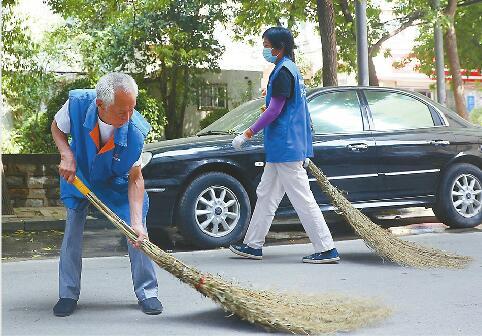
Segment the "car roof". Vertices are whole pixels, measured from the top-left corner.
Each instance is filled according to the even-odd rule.
[[[311,88],[307,89],[307,95],[309,96],[320,92],[336,90],[379,90],[396,91],[403,92],[419,96],[426,98],[428,98],[416,92],[410,90],[398,88],[378,86],[331,86],[327,87],[323,87]]]

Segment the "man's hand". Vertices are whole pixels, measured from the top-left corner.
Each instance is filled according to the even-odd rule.
[[[60,153],[61,157],[61,161],[59,167],[59,172],[60,176],[64,178],[67,182],[72,183],[75,177],[76,171],[76,161],[68,142],[67,134],[63,133],[58,127],[56,121],[54,120],[51,125],[52,136]]]
[[[140,166],[133,166],[129,172],[128,193],[129,204],[130,210],[130,220],[131,226],[134,231],[139,237],[135,241],[131,241],[134,247],[139,248],[143,240],[148,238],[145,230],[143,226],[143,212],[144,190],[144,182]]]
[[[134,247],[139,248],[142,242],[146,239],[148,239],[148,237],[142,225],[143,224],[135,224],[137,225],[132,225],[132,228],[134,231],[138,236],[138,237],[136,240],[136,241],[129,240],[129,241]]]
[[[61,161],[59,167],[59,173],[68,183],[72,183],[75,177],[76,173],[76,162],[72,152],[69,152],[61,154]]]

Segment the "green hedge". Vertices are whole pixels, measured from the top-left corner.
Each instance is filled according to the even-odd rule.
[[[481,125],[482,127],[482,108],[477,108],[473,110],[472,110],[470,114],[470,118],[471,122],[477,125]]]
[[[46,112],[39,114],[38,119],[34,116],[30,118],[27,122],[17,133],[16,141],[20,148],[20,153],[56,153],[57,149],[51,135],[50,126],[56,113],[66,101],[70,90],[84,88],[91,88],[95,87],[95,80],[90,78],[83,77],[70,82],[60,84],[60,88],[52,98],[48,101]],[[163,134],[163,128],[166,123],[163,107],[157,100],[148,94],[146,90],[140,89],[137,99],[136,109],[139,110],[152,126],[152,131],[149,135],[146,141],[149,142],[160,140]]]
[[[217,109],[208,113],[207,116],[200,121],[200,126],[202,130],[223,116],[228,112],[228,109]]]

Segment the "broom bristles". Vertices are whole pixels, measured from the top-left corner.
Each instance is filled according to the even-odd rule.
[[[221,277],[201,272],[195,268],[185,264],[173,256],[167,253],[148,240],[144,240],[139,248],[159,266],[196,290],[216,302],[226,311],[230,312],[251,323],[260,325],[268,329],[298,334],[308,334],[329,333],[339,331],[347,331],[379,321],[387,317],[391,311],[371,300],[350,298],[345,296],[323,295],[282,294],[271,291],[260,291],[244,288],[234,283],[223,280]],[[94,206],[98,208],[129,240],[136,241],[137,235],[128,225],[103,203],[78,180],[74,183]]]
[[[388,231],[373,223],[370,219],[357,209],[330,183],[328,179],[316,165],[310,160],[308,166],[311,173],[316,179],[323,192],[326,194],[336,208],[338,213],[342,215],[371,249],[381,256],[403,266],[409,266],[419,268],[464,268],[472,259],[469,257],[463,256],[437,249],[423,246],[397,238]]]

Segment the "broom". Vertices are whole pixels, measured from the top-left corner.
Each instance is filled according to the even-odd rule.
[[[140,244],[140,249],[162,268],[220,305],[224,310],[252,323],[260,325],[268,329],[300,334],[329,333],[339,331],[348,331],[380,320],[388,316],[388,310],[370,300],[356,299],[340,296],[330,296],[294,294],[282,294],[271,291],[260,291],[244,288],[234,283],[225,281],[219,276],[201,272],[193,267],[185,264],[146,239]],[[79,178],[75,177],[73,184],[84,196],[112,222],[130,241],[135,241],[137,237],[136,233],[120,218],[97,198]]]
[[[337,210],[355,230],[365,242],[367,246],[371,248],[379,255],[403,266],[409,266],[419,268],[437,268],[441,267],[450,268],[463,268],[472,260],[470,257],[462,256],[437,249],[424,247],[398,238],[392,235],[389,231],[382,228],[374,223],[366,216],[352,205],[335,187],[331,185],[328,179],[316,165],[312,161],[308,159],[308,168],[311,173],[316,179],[323,192],[327,195]]]

